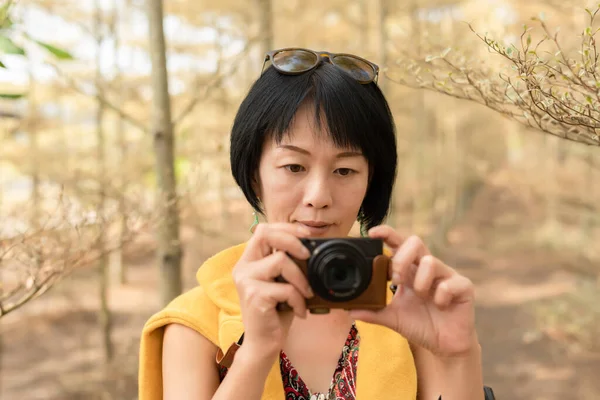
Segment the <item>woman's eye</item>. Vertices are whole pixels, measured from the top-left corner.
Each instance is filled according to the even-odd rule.
[[[342,176],[346,176],[352,174],[350,173],[355,172],[351,169],[347,168],[339,168],[338,170],[337,168],[337,173]]]
[[[303,171],[303,167],[300,165],[296,164],[292,164],[290,165],[286,165],[285,168],[291,172],[293,173],[297,173]]]

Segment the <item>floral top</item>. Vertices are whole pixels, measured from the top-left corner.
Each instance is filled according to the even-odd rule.
[[[280,352],[280,365],[286,400],[354,400],[356,397],[356,375],[360,337],[357,330],[356,326],[353,324],[344,344],[338,363],[333,375],[328,393],[311,393],[309,389],[304,382],[283,351]],[[221,382],[225,377],[227,372],[227,368],[221,368],[220,372]]]

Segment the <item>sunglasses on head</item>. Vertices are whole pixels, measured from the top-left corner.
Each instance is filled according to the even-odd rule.
[[[263,65],[263,72],[265,63],[270,60],[273,67],[282,74],[293,75],[298,75],[316,68],[322,62],[329,62],[349,74],[361,84],[367,84],[377,80],[379,68],[376,64],[355,55],[340,53],[331,53],[323,51],[316,52],[311,50],[300,48],[285,48],[271,51],[266,53]]]

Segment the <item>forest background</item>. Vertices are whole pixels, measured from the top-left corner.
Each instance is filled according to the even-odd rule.
[[[0,10],[0,399],[136,399],[139,336],[145,320],[176,294],[195,286],[195,273],[205,259],[224,247],[247,240],[253,214],[229,173],[229,130],[239,103],[261,71],[265,50],[291,46],[358,54],[382,66],[379,83],[388,98],[397,123],[400,168],[388,223],[405,233],[422,235],[434,252],[472,279],[477,287],[477,326],[483,350],[485,384],[493,387],[499,399],[597,399],[600,394],[600,266],[599,177],[600,73],[595,41],[597,4],[582,1],[450,0],[288,0],[214,1],[158,0],[2,0]]]

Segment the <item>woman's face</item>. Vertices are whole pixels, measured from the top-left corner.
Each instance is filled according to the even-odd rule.
[[[367,190],[369,175],[368,161],[357,149],[337,148],[326,132],[320,132],[316,124],[313,105],[308,101],[298,111],[288,131],[279,145],[274,140],[266,141],[259,167],[259,187],[257,192],[263,206],[268,222],[287,222],[301,224],[309,228],[313,237],[342,237],[347,236],[357,216]],[[325,129],[325,123],[320,125]]]

